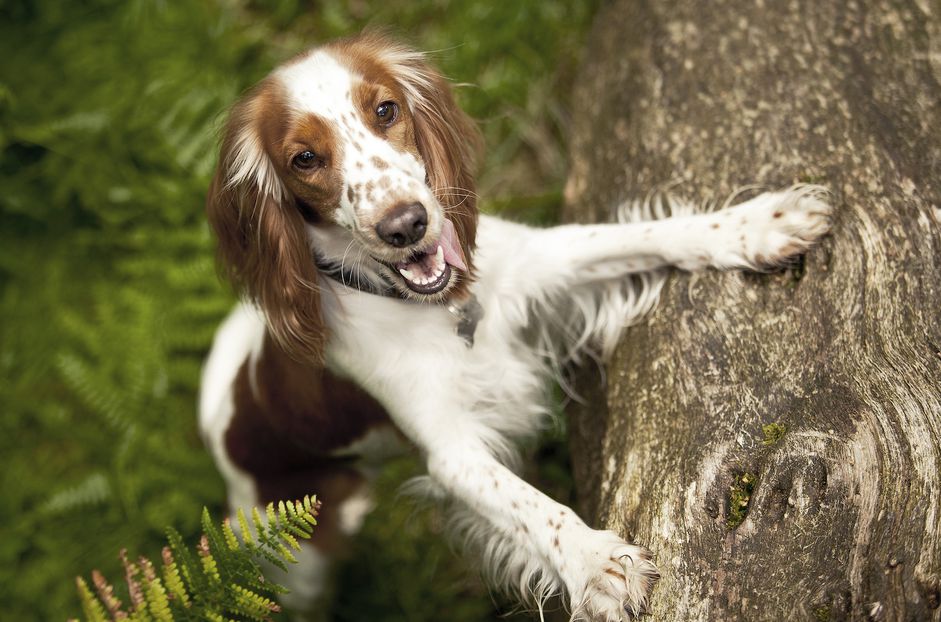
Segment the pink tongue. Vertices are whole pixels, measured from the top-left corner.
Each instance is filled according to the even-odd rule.
[[[439,242],[443,250],[444,258],[447,264],[460,269],[466,272],[467,268],[464,261],[463,251],[458,240],[456,232],[453,223],[448,219],[444,219],[442,230]]]

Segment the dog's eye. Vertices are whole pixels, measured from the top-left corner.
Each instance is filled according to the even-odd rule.
[[[389,127],[397,120],[398,114],[398,105],[392,101],[384,101],[378,105],[375,112],[379,121],[382,126]]]
[[[303,151],[295,156],[292,162],[294,166],[300,169],[311,169],[319,167],[323,165],[323,161],[314,153],[310,151]]]

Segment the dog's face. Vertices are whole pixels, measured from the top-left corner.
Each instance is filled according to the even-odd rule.
[[[324,46],[295,58],[273,72],[234,107],[229,120],[218,170],[208,202],[209,217],[220,239],[220,255],[234,281],[264,307],[276,336],[278,310],[290,302],[270,285],[271,278],[280,278],[288,293],[314,304],[291,279],[311,289],[317,280],[310,249],[321,259],[365,276],[381,274],[406,297],[433,302],[445,301],[469,280],[476,224],[476,207],[473,176],[479,137],[472,122],[456,106],[447,83],[417,54],[378,36],[368,35]],[[301,318],[292,317],[285,336],[300,331]]]
[[[372,259],[391,281],[398,284],[411,297],[430,297],[446,293],[455,281],[456,270],[467,271],[464,253],[444,209],[428,185],[425,165],[416,138],[415,120],[406,93],[390,73],[372,59],[355,60],[319,50],[275,72],[265,95],[266,103],[276,114],[261,114],[262,119],[272,119],[262,131],[262,141],[281,180],[318,231],[314,233],[323,248],[345,241],[342,259],[361,263]],[[329,224],[341,227],[352,237],[348,241],[330,229]]]

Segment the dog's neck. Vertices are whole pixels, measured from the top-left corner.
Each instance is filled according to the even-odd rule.
[[[379,264],[371,257],[356,250],[356,243],[348,232],[337,226],[333,226],[326,230],[312,226],[308,228],[311,241],[313,261],[321,274],[346,287],[370,294],[400,300],[405,303],[422,304],[403,295],[388,279],[383,273]],[[452,297],[438,302],[456,319],[456,332],[469,347],[473,346],[476,329],[485,312],[473,294],[468,294],[458,299]]]
[[[391,298],[407,300],[382,274],[366,265],[367,262],[351,262],[347,265],[340,259],[325,257],[314,251],[314,262],[320,273],[347,287],[371,294]],[[367,263],[373,263],[370,259]]]

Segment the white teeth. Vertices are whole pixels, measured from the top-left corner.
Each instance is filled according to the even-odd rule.
[[[435,258],[434,279],[437,280],[443,274],[445,267],[444,254],[443,247],[439,245],[436,251]]]
[[[438,282],[444,274],[447,265],[444,259],[444,251],[442,246],[438,245],[432,260],[431,275],[425,276],[425,268],[423,266],[418,275],[405,268],[398,268],[399,273],[407,280],[416,285],[423,286],[429,285]]]

